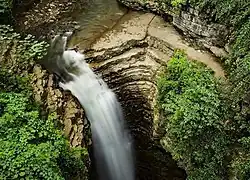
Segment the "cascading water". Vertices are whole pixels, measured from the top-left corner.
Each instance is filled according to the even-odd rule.
[[[77,75],[70,73],[68,74],[73,77],[73,80],[65,83],[60,83],[61,87],[66,90],[70,90],[72,94],[76,97],[85,109],[86,115],[91,124],[92,138],[93,139],[94,151],[99,179],[106,180],[134,180],[134,170],[132,150],[132,144],[129,137],[129,133],[125,129],[123,117],[120,105],[114,93],[108,87],[106,83],[93,72],[85,61],[81,61],[85,58],[82,54],[72,51],[74,63],[73,65],[77,70]]]

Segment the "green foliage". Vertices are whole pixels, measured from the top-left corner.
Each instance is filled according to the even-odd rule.
[[[238,31],[237,30],[235,43],[234,43],[231,56],[226,62],[229,68],[230,72],[230,79],[233,84],[233,94],[236,102],[246,98],[246,97],[250,95],[250,83],[249,85],[250,79],[250,45],[249,47],[250,41],[250,21],[247,21]]]
[[[36,61],[42,59],[46,53],[48,44],[44,42],[38,42],[30,35],[23,37],[19,34],[15,32],[11,26],[0,25],[0,64],[1,68],[0,73],[0,179],[63,179],[86,178],[86,168],[84,164],[87,152],[84,148],[70,148],[68,142],[63,136],[61,132],[55,128],[54,123],[57,118],[55,114],[51,114],[47,117],[41,117],[38,105],[31,101],[32,90],[30,86],[30,79],[29,75],[33,68]]]
[[[250,1],[248,0],[192,0],[191,3],[199,8],[201,12],[208,9],[213,10],[213,13],[211,13],[214,17],[214,21],[224,24],[234,29],[231,35],[233,37],[232,46],[232,51],[229,58],[227,59],[226,64],[229,74],[229,80],[233,83],[233,87],[232,94],[234,101],[233,103],[238,103],[244,99],[248,96],[250,96],[250,86],[249,82],[250,78],[250,25],[249,17],[250,13]]]
[[[209,9],[213,11],[213,12],[214,13],[209,15],[214,15],[214,20],[221,23],[226,23],[226,25],[231,25],[236,26],[240,25],[246,21],[250,13],[250,2],[247,0],[190,0],[191,4],[195,7],[199,8],[201,12]]]
[[[30,105],[29,99],[22,94],[18,93],[0,93],[1,114],[0,115],[0,179],[19,179],[23,178],[30,179],[63,179],[68,176],[80,171],[84,171],[84,165],[79,156],[76,155],[70,152],[67,142],[63,137],[59,130],[56,130],[53,123],[56,117],[52,115],[46,120],[40,118],[37,110]]]
[[[21,77],[18,75],[13,74],[9,73],[6,69],[2,69],[0,72],[0,92],[14,92],[19,93],[21,92],[29,96],[31,95],[31,87],[28,86],[29,82],[29,79],[26,77]]]
[[[0,25],[0,64],[1,68],[0,75],[0,90],[6,92],[20,92],[24,93],[29,96],[31,94],[30,79],[29,74],[33,67],[36,61],[42,59],[46,54],[46,50],[49,45],[45,42],[39,42],[35,40],[33,36],[29,35],[23,38],[20,34],[14,32],[13,27],[5,25]]]
[[[171,4],[173,7],[177,7],[182,4],[183,4],[185,0],[171,0]]]
[[[237,153],[234,157],[231,163],[232,170],[234,175],[237,179],[243,180],[247,180],[250,179],[250,155],[249,151],[250,145],[250,137],[244,137],[240,139],[239,138],[239,142],[241,146],[239,146],[236,153]]]
[[[19,74],[24,71],[28,71],[31,68],[35,61],[42,59],[46,54],[47,48],[49,45],[45,42],[44,41],[40,42],[36,41],[34,37],[32,35],[28,35],[25,37],[21,37],[21,35],[17,33],[15,33],[12,27],[4,25],[0,25],[0,53],[2,60],[0,61],[0,65],[13,72],[13,73],[17,73]]]
[[[231,43],[232,47],[230,55],[225,64],[228,70],[228,77],[231,84],[230,91],[228,94],[229,99],[228,103],[231,107],[231,112],[230,123],[228,127],[229,133],[230,133],[233,145],[231,146],[234,156],[231,157],[232,161],[232,170],[237,178],[242,180],[249,179],[250,169],[250,155],[249,151],[250,141],[250,122],[250,85],[250,23],[249,19],[250,11],[250,0],[193,0],[191,2],[194,6],[199,7],[201,12],[208,9],[212,10],[213,12],[214,21],[224,24],[232,28],[232,39]]]
[[[0,13],[5,13],[5,12],[10,10],[12,7],[13,0],[0,0]]]
[[[11,23],[8,21],[10,21],[12,14],[11,16],[11,11],[13,4],[13,0],[0,0],[0,24],[5,23]]]
[[[158,101],[160,109],[162,110],[166,118],[165,120],[166,134],[162,142],[164,145],[171,153],[175,159],[184,163],[186,169],[188,173],[188,179],[211,179],[215,180],[220,179],[224,176],[224,158],[227,152],[228,137],[224,131],[223,114],[225,110],[222,103],[216,82],[211,71],[199,63],[188,61],[186,55],[178,51],[169,62],[166,69],[166,72],[162,74],[158,81],[158,88],[159,92]]]

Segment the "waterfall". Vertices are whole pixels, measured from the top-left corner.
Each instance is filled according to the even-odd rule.
[[[129,138],[129,134],[126,130],[121,107],[113,91],[109,89],[106,83],[93,72],[87,63],[83,60],[84,56],[78,52],[72,51],[69,53],[75,53],[74,65],[77,69],[77,75],[69,72],[69,75],[73,77],[73,80],[65,83],[60,83],[60,86],[65,90],[70,90],[72,94],[76,97],[84,108],[88,119],[91,125],[92,136],[94,151],[99,179],[104,180],[134,180],[134,170],[131,139]]]

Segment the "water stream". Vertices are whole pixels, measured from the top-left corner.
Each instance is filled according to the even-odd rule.
[[[70,73],[68,74],[73,77],[73,80],[65,83],[60,83],[60,86],[65,90],[70,90],[72,94],[76,97],[84,108],[86,113],[86,115],[91,124],[92,138],[94,147],[94,151],[99,179],[104,180],[134,180],[134,170],[133,161],[132,144],[128,133],[125,128],[122,111],[119,103],[115,95],[103,80],[96,75],[94,73],[89,66],[84,60],[84,56],[77,51],[73,56],[77,61],[73,64],[78,70],[77,75]]]
[[[85,49],[87,48],[106,31],[110,30],[117,22],[127,11],[127,8],[126,8],[122,6],[115,0],[89,0],[89,3],[87,3],[87,7],[84,8],[87,10],[80,12],[82,13],[77,12],[73,14],[72,15],[77,22],[79,23],[79,27],[69,43],[69,46],[79,46],[80,49]]]

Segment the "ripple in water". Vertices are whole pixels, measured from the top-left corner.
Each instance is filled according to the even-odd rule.
[[[75,52],[76,61],[74,65],[78,70],[78,75],[70,74],[74,80],[66,83],[60,83],[61,87],[66,90],[70,90],[72,94],[76,97],[85,109],[86,115],[91,124],[92,138],[93,139],[94,151],[99,179],[104,180],[134,180],[134,169],[131,138],[130,140],[129,134],[125,128],[122,111],[119,103],[114,93],[111,89],[108,88],[107,84],[92,71],[87,63],[83,61],[84,57],[81,53]]]

